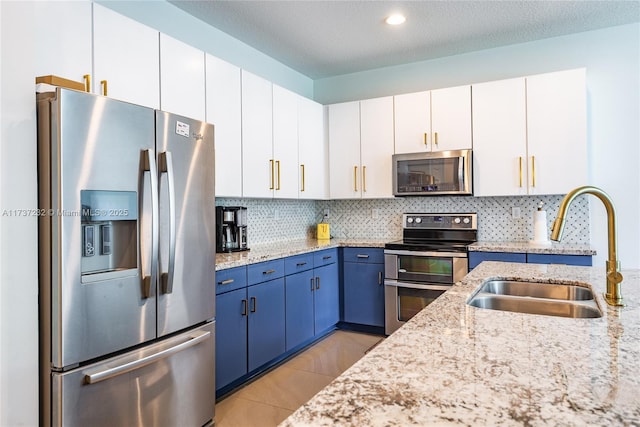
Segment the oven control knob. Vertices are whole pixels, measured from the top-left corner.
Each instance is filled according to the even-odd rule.
[[[408,217],[407,219],[407,223],[411,224],[412,222],[413,224],[414,219],[412,217]]]
[[[461,219],[457,217],[452,221],[456,224],[459,224],[461,221]]]
[[[418,217],[416,218],[415,219],[415,223],[420,224],[422,221],[423,220],[419,217]]]
[[[470,218],[466,217],[463,219],[463,223],[465,224],[469,224],[470,222]]]

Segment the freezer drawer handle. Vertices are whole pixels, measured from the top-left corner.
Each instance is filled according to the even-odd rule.
[[[157,169],[155,159],[155,154],[154,150],[144,150],[141,154],[141,175],[139,181],[139,205],[143,206],[144,173],[149,172],[151,207],[151,249],[147,249],[143,235],[146,224],[139,228],[140,236],[141,264],[142,295],[144,299],[151,296],[152,287],[156,282],[158,255],[158,236],[159,232],[158,217],[159,212],[158,195]],[[145,274],[144,267],[149,262],[149,275]]]
[[[166,294],[172,293],[173,287],[175,264],[176,233],[175,208],[175,193],[173,165],[171,152],[166,151],[159,154],[159,162],[158,167],[161,174],[166,172],[167,176],[167,182],[169,197],[168,196],[169,224],[169,255],[167,271],[160,271],[161,288],[162,292]]]
[[[89,384],[93,384],[133,371],[170,356],[174,354],[196,345],[210,338],[211,333],[208,331],[200,331],[192,336],[186,341],[174,346],[143,358],[114,367],[111,367],[95,373],[85,375],[85,382]]]

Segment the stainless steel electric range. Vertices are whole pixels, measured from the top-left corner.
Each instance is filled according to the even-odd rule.
[[[385,333],[389,335],[438,297],[451,288],[454,283],[462,279],[468,273],[468,245],[477,240],[477,217],[476,213],[454,214],[406,213],[403,217],[403,239],[385,244]]]

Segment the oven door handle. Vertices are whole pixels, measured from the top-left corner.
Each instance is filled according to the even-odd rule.
[[[396,287],[417,289],[430,290],[437,290],[446,291],[452,288],[452,285],[440,285],[419,283],[405,282],[401,282],[394,280],[385,280],[384,282],[385,286],[392,286]]]

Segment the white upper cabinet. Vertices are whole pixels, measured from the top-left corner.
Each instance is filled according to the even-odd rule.
[[[242,70],[242,131],[243,197],[270,198],[274,194],[276,176],[275,163],[273,157],[273,120],[272,83],[248,72]]]
[[[153,29],[93,2],[93,31],[94,55],[93,92],[103,94],[106,88],[107,96],[133,103],[154,108],[160,108],[159,32]],[[57,33],[65,33],[74,28],[64,26],[65,30]]]
[[[472,145],[471,122],[471,87],[467,85],[456,87],[398,95],[394,97],[394,111],[395,153],[409,153],[427,151],[438,151],[464,149],[470,149]]]
[[[393,198],[392,187],[392,158],[394,147],[393,102],[393,96],[360,101],[360,114],[361,140],[360,144],[361,162],[361,178],[362,198]]]
[[[395,142],[395,153],[411,153],[425,151],[431,151],[432,138],[431,137],[431,96],[429,91],[418,92],[394,96]]]
[[[241,118],[241,73],[240,68],[207,54],[206,59],[206,121],[213,124],[215,128],[215,193],[216,197],[242,197],[242,141]]]
[[[563,194],[588,182],[588,166],[586,138],[586,78],[585,69],[577,69],[526,77],[527,93],[527,137],[530,173],[529,194]]]
[[[33,8],[34,12],[36,35],[35,76],[54,75],[83,83],[83,76],[91,74],[92,70],[91,7],[93,3],[74,1],[40,1]],[[21,25],[20,22],[6,21],[11,25]],[[57,28],[65,30],[55,30],[53,24]]]
[[[274,192],[274,198],[298,198],[298,181],[299,177],[298,166],[298,95],[277,85],[273,85],[273,155],[275,187]]]
[[[360,161],[360,102],[356,101],[329,105],[328,110],[329,167],[330,179],[330,199],[350,199],[361,198]]]
[[[527,152],[526,129],[526,90],[524,77],[473,85],[473,138],[474,142],[473,153],[474,196],[498,196],[527,194]]]
[[[436,151],[466,149],[472,149],[471,96],[471,85],[462,86],[435,90],[431,90],[431,114],[432,150]]]
[[[330,198],[335,199],[376,198],[392,197],[392,180],[391,159],[394,144],[393,117],[393,97],[386,97],[354,102],[328,105],[329,123],[330,182]]]
[[[160,34],[160,110],[181,115],[194,119],[205,121],[205,56],[204,52],[164,34]]]
[[[562,194],[587,182],[586,109],[585,69],[579,69],[473,85],[474,196],[493,196],[537,194]]]
[[[312,199],[319,200],[328,198],[328,149],[324,132],[324,107],[320,104],[304,97],[298,97],[298,128],[299,186],[298,198],[303,199]]]

